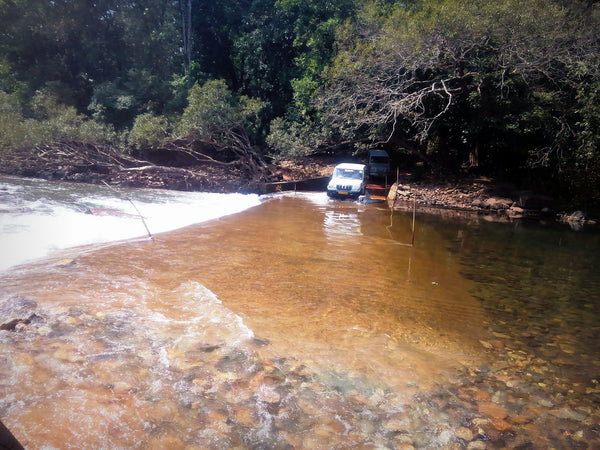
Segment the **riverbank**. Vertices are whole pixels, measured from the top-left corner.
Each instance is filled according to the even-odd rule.
[[[409,182],[401,175],[398,183],[393,183],[388,196],[388,200],[394,209],[405,210],[412,210],[415,202],[420,211],[438,212],[441,210],[458,215],[477,215],[485,220],[507,222],[520,219],[527,219],[565,222],[574,230],[579,230],[586,226],[598,225],[598,221],[581,211],[566,209],[551,197],[529,190],[519,189],[513,185],[506,183],[500,183],[485,177],[465,179],[454,182],[441,182],[429,180],[418,182]]]
[[[266,184],[291,182],[330,176],[337,161],[334,157],[307,157],[297,161],[284,161],[268,165],[259,173],[249,171],[243,165],[216,161],[212,163],[192,163],[188,155],[177,154],[164,166],[159,158],[139,159],[118,153],[109,148],[87,147],[71,149],[67,145],[61,152],[55,151],[0,155],[0,172],[10,175],[96,184],[106,184],[123,187],[146,187],[150,188],[221,193],[264,193]],[[425,178],[415,181],[409,172],[398,172],[398,182],[391,187],[389,198],[395,209],[412,209],[413,201],[423,211],[453,211],[457,214],[475,214],[494,221],[509,221],[517,219],[554,220],[567,223],[574,229],[597,224],[597,220],[578,210],[560,205],[552,197],[484,177],[468,178],[447,182]]]
[[[97,184],[106,184],[123,187],[143,187],[187,191],[198,191],[216,193],[260,193],[265,183],[279,182],[329,176],[335,164],[327,159],[319,158],[307,158],[300,163],[284,162],[277,164],[267,164],[258,171],[252,171],[239,161],[217,160],[218,155],[212,155],[210,161],[197,161],[193,155],[180,151],[151,152],[141,156],[128,155],[118,152],[112,147],[85,146],[64,144],[59,148],[54,148],[29,152],[0,152],[0,173],[24,177]]]

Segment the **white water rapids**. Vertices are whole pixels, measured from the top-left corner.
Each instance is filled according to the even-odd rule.
[[[94,186],[0,176],[0,272],[14,266],[46,256],[53,251],[82,245],[108,242],[147,236],[146,224],[151,234],[169,231],[235,213],[260,204],[259,195],[205,193],[142,189],[113,189],[103,186]]]

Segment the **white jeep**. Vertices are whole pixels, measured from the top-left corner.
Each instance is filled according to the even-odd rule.
[[[362,164],[347,163],[343,163],[336,166],[330,181],[327,187],[327,194],[329,197],[342,198],[356,198],[364,194],[366,183],[366,166]]]

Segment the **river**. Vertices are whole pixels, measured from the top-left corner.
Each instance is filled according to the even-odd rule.
[[[600,397],[599,234],[525,223],[499,224],[480,220],[417,214],[415,245],[410,247],[412,215],[390,212],[386,204],[367,205],[329,200],[324,193],[281,194],[267,197],[228,196],[136,190],[116,194],[99,187],[4,179],[0,191],[5,200],[0,225],[5,270],[0,273],[0,418],[26,448],[599,448]],[[63,242],[47,231],[44,221],[61,224],[65,214],[73,227]],[[21,245],[34,241],[30,251],[8,258],[5,248],[18,253]],[[132,199],[154,237],[150,241],[138,215],[127,199]],[[101,236],[78,237],[82,227],[102,230]]]

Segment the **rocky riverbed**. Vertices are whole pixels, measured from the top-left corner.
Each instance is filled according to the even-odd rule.
[[[411,383],[412,397],[408,399],[382,384],[379,388],[349,373],[338,373],[332,378],[325,378],[294,359],[272,356],[268,340],[256,336],[237,346],[201,342],[185,347],[167,333],[160,339],[173,341],[164,355],[152,350],[150,337],[135,330],[136,316],[125,311],[97,311],[84,307],[42,307],[27,298],[13,298],[2,305],[3,322],[0,327],[0,347],[24,347],[13,359],[0,358],[0,369],[5,381],[15,376],[31,377],[32,389],[53,389],[57,407],[64,401],[62,394],[78,398],[77,390],[98,402],[96,414],[101,410],[136,402],[139,416],[108,424],[110,429],[95,431],[110,435],[110,442],[127,446],[142,442],[150,448],[195,448],[193,443],[202,442],[205,448],[241,447],[296,448],[343,448],[347,447],[409,449],[424,448],[485,449],[514,448],[598,448],[600,444],[600,381],[597,377],[574,380],[563,375],[561,368],[592,363],[584,354],[579,362],[572,356],[575,343],[561,336],[562,323],[554,323],[555,332],[540,343],[540,351],[533,355],[521,342],[536,339],[531,330],[511,326],[491,330],[495,339],[480,343],[493,357],[494,363],[489,366],[463,369],[459,381],[430,391],[422,391],[417,383]],[[126,349],[148,338],[148,349],[133,355]],[[4,416],[17,400],[8,396],[1,399],[0,410]],[[87,336],[93,344],[83,347],[73,344]],[[121,372],[118,379],[111,374],[115,366],[130,368]],[[20,399],[20,408],[28,409],[27,399]],[[37,447],[34,442],[22,442],[27,446]]]
[[[340,235],[332,236],[329,258],[323,240],[312,241],[323,236],[323,206],[339,217],[359,208],[387,219],[387,209],[324,200],[314,215],[306,205],[271,215],[260,211],[214,224],[154,240],[127,244],[126,248],[111,248],[27,266],[6,275],[0,295],[0,417],[29,449],[77,441],[79,447],[210,448],[470,448],[600,448],[600,364],[598,360],[597,281],[586,269],[598,266],[585,254],[564,254],[568,239],[584,240],[585,233],[561,233],[560,260],[554,260],[541,243],[555,239],[550,233],[523,250],[505,231],[516,227],[495,226],[503,234],[483,239],[472,234],[485,227],[453,229],[448,222],[434,231],[421,223],[422,239],[416,248],[401,247],[369,230],[367,213],[352,225],[346,248],[365,250],[346,265],[357,285],[335,303],[328,296],[342,272],[327,280],[318,277],[340,261]],[[440,345],[446,355],[455,355],[453,348],[476,349],[477,358],[452,358],[456,365],[449,375],[419,376],[403,343]],[[307,316],[328,325],[313,332],[338,354],[349,335],[353,355],[347,364],[335,364],[329,356],[325,370],[318,362],[320,347],[307,346],[299,356],[280,341],[289,334],[294,348],[301,342],[289,318],[295,314],[306,330]],[[393,280],[364,284],[384,267],[368,274],[363,263],[377,242],[381,251],[394,247],[387,260],[401,263],[390,270]],[[231,279],[236,289],[225,304],[191,282],[178,286],[181,280],[209,278],[211,271],[221,283]],[[448,255],[461,248],[461,275],[475,283],[468,290],[458,289],[460,302],[453,302],[453,286],[443,272],[452,262]],[[484,331],[456,341],[449,323],[435,333],[435,312],[451,323],[461,317],[470,328]],[[302,200],[292,195],[262,205],[274,209]],[[369,349],[364,366],[354,364],[362,345]],[[426,241],[431,241],[431,260],[422,254]],[[386,369],[379,363],[396,358],[399,364]],[[339,322],[341,334],[323,334]],[[402,295],[414,289],[413,295],[402,306]],[[288,272],[294,277],[274,291]],[[249,297],[248,288],[268,290]],[[380,325],[377,334],[361,324]],[[586,240],[592,254],[597,240]],[[399,327],[383,326],[390,317]],[[438,361],[432,353],[424,353],[428,361]],[[279,320],[281,334],[270,328]],[[537,263],[532,260],[535,251],[542,253]],[[419,307],[432,306],[419,315]],[[459,334],[471,335],[462,326]],[[160,279],[174,280],[161,286]],[[388,222],[372,221],[382,227]]]

